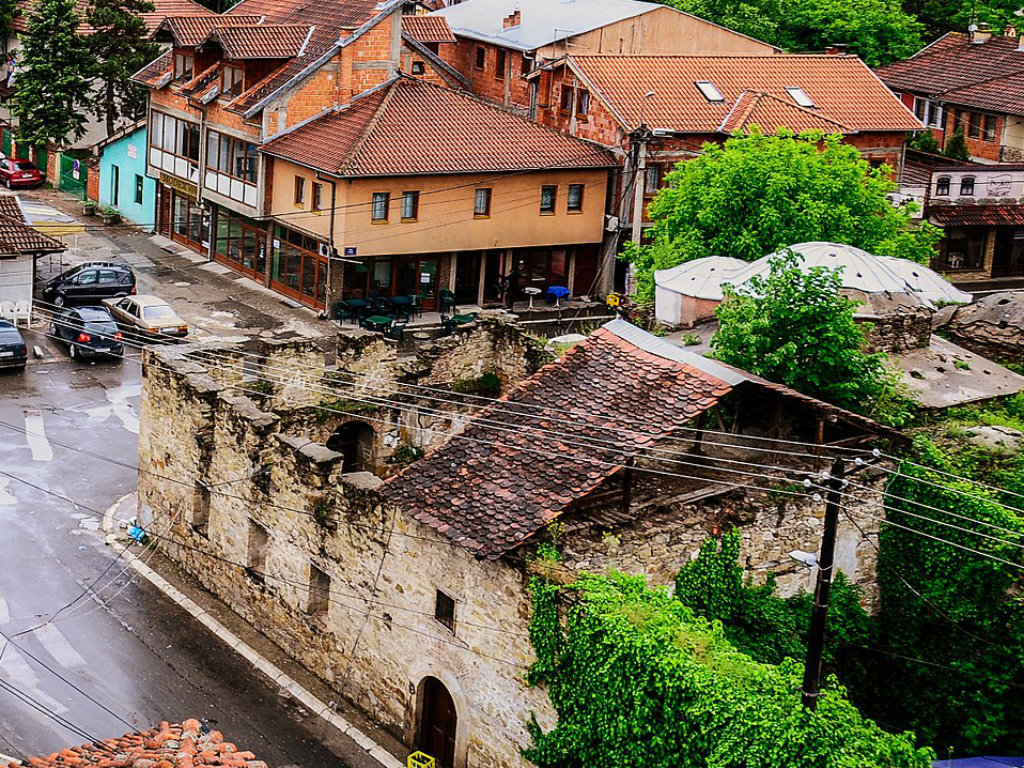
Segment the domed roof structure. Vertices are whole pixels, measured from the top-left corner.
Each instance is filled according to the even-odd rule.
[[[972,294],[959,290],[938,273],[926,266],[904,259],[888,256],[876,257],[885,263],[889,268],[900,276],[914,292],[934,304],[970,304],[973,300]]]
[[[903,278],[880,258],[862,249],[848,245],[826,242],[810,242],[797,244],[769,255],[750,263],[746,269],[734,276],[736,285],[744,284],[755,276],[767,276],[773,259],[790,250],[802,258],[801,266],[806,270],[818,267],[841,270],[842,288],[850,290],[859,291],[865,294],[886,293],[910,293],[911,289]]]
[[[670,269],[655,271],[654,276],[656,286],[696,298],[721,301],[723,299],[722,284],[731,283],[734,275],[750,266],[749,263],[732,257],[712,256],[686,262]]]

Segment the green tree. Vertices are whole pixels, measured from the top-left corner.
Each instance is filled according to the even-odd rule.
[[[84,111],[91,97],[89,76],[93,63],[86,40],[77,33],[81,18],[76,10],[76,0],[38,0],[29,18],[27,31],[22,39],[23,52],[15,83],[15,95],[11,111],[18,119],[18,141],[42,147],[52,142],[63,146],[70,136],[76,140],[84,135],[86,118]]]
[[[134,119],[144,112],[146,100],[144,90],[130,81],[129,77],[157,55],[158,47],[147,39],[147,27],[141,14],[155,10],[150,0],[94,0],[85,18],[94,28],[94,33],[87,39],[95,62],[95,73],[99,87],[92,109],[97,118],[104,121],[108,136],[114,132],[117,122],[123,118]]]
[[[714,354],[726,363],[842,407],[862,412],[868,411],[883,396],[888,384],[884,353],[865,353],[865,332],[853,317],[857,304],[840,293],[842,281],[839,271],[819,267],[803,270],[797,255],[786,253],[772,259],[769,275],[754,277],[739,289],[727,289],[726,299],[716,311],[720,326],[710,342]]]
[[[19,12],[19,4],[18,0],[0,0],[0,32],[6,40],[11,37],[11,29],[13,20]]]
[[[779,21],[782,17],[782,3],[778,0],[661,0],[664,4],[722,25],[730,29],[774,45],[778,45],[779,35]]]
[[[913,206],[893,207],[886,196],[897,188],[889,168],[872,168],[853,147],[842,142],[841,137],[812,134],[796,137],[784,132],[772,137],[753,130],[749,135],[731,137],[722,145],[707,143],[699,157],[680,164],[667,176],[668,186],[660,191],[649,208],[653,223],[651,247],[629,249],[624,257],[635,263],[641,300],[653,299],[653,271],[716,253],[751,261],[798,242],[831,241],[853,245],[877,254],[903,257],[924,263],[931,258],[942,231],[930,224],[912,222]]]
[[[943,154],[954,160],[961,161],[970,161],[970,155],[965,136],[964,126],[961,124],[957,126],[952,135],[947,139]]]
[[[934,133],[930,130],[925,130],[908,136],[907,145],[908,147],[919,151],[937,155],[942,154],[942,149]]]

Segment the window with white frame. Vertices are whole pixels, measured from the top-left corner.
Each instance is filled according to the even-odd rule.
[[[945,112],[942,106],[937,102],[915,96],[914,109],[915,116],[926,126],[940,128],[944,127],[945,121]]]

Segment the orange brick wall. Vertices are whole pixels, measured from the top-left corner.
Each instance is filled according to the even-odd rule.
[[[100,187],[100,163],[93,159],[84,161],[88,169],[86,194],[88,199],[97,202],[99,201]]]
[[[470,81],[470,90],[483,99],[520,109],[528,109],[530,102],[528,81],[522,77],[523,54],[506,48],[506,67],[505,78],[495,78],[498,46],[461,38],[457,44],[444,46],[439,55]],[[482,70],[476,68],[476,51],[479,46],[486,50],[484,66]],[[508,84],[508,93],[506,98],[506,80]]]
[[[562,112],[560,108],[560,97],[562,84],[575,85],[577,80],[574,74],[563,66],[555,71],[542,73],[538,79],[538,100],[537,121],[562,132],[610,146],[617,146],[624,141],[623,132],[618,121],[608,109],[591,93],[590,109],[585,119],[576,119],[575,130],[571,130],[572,115]]]
[[[338,79],[338,64],[340,57],[336,57],[306,80],[296,92],[288,99],[286,109],[286,129],[319,114],[337,103]],[[276,133],[279,128],[275,113],[270,116],[269,129],[271,134]]]

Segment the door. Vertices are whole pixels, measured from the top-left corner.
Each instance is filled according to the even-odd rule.
[[[91,297],[96,288],[98,278],[98,274],[97,270],[85,270],[77,275],[68,285],[67,294],[68,298],[72,298],[78,301]]]
[[[480,252],[463,252],[458,254],[456,266],[455,294],[457,303],[462,304],[476,304],[478,300],[481,257]]]
[[[118,165],[111,165],[111,182],[110,195],[111,205],[116,208],[119,204],[120,171],[120,170]]]
[[[997,229],[993,258],[992,277],[1016,276],[1024,275],[1024,229],[1004,228]]]
[[[168,187],[158,187],[159,201],[158,232],[165,237],[171,237],[171,193]]]
[[[440,768],[453,768],[454,764],[457,715],[453,699],[441,681],[430,676],[423,681],[423,694],[418,749],[435,758]]]
[[[436,258],[412,258],[396,259],[393,283],[392,282],[394,295],[417,295],[424,309],[433,311],[437,306],[437,288],[436,284],[437,262]]]

